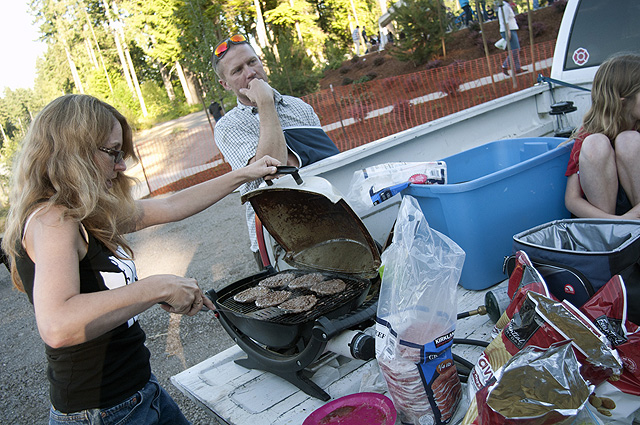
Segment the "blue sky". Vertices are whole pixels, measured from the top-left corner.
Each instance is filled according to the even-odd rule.
[[[21,88],[32,88],[35,77],[35,70],[36,58],[46,50],[44,43],[34,41],[38,36],[37,28],[32,25],[33,18],[28,12],[28,4],[26,0],[0,0],[0,59],[0,97],[7,86],[12,89]]]

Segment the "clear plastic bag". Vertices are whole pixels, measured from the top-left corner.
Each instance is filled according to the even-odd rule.
[[[395,162],[380,164],[355,171],[351,180],[348,193],[345,198],[354,211],[359,215],[363,215],[373,208],[374,204],[371,198],[371,194],[392,186],[398,184],[408,182],[411,176],[417,174],[422,174],[426,176],[427,180],[426,184],[445,184],[447,180],[447,173],[446,164],[442,161],[436,161],[432,162]]]
[[[451,420],[462,396],[460,383],[450,350],[457,316],[457,302],[456,293],[465,255],[464,251],[448,237],[430,228],[416,200],[408,195],[402,200],[395,228],[393,242],[382,254],[383,274],[378,306],[376,344],[377,359],[402,422],[408,424],[446,424]]]

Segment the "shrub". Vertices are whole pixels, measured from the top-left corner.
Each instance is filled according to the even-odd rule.
[[[523,30],[528,29],[528,19],[527,14],[524,13],[516,15],[516,22],[520,30]]]
[[[441,37],[445,36],[442,31],[438,12],[439,8],[435,0],[405,0],[401,6],[393,7],[391,15],[392,19],[396,22],[400,35],[391,50],[391,54],[403,61],[411,61],[416,66],[424,64],[432,58],[441,48]]]
[[[375,58],[373,62],[374,66],[378,66],[382,65],[385,61],[385,58],[381,56],[379,56]]]
[[[402,99],[396,102],[393,106],[393,113],[399,117],[401,118],[405,118],[409,117],[409,116],[412,111],[412,104],[408,101],[410,100]]]
[[[404,83],[404,87],[406,91],[412,91],[418,89],[419,86],[422,80],[421,80],[420,76],[416,73],[412,74],[409,74],[405,77],[403,81]]]
[[[458,70],[462,70],[464,67],[466,62],[456,59],[449,65],[450,68],[457,71]]]
[[[349,72],[350,70],[350,68],[345,66],[343,66],[339,69],[339,73],[341,74],[345,74]]]
[[[470,32],[468,36],[469,41],[471,45],[482,48],[483,50],[484,46],[481,34],[477,32]]]
[[[377,77],[377,74],[373,73],[369,73],[354,81],[355,84],[358,84],[367,82],[372,80]]]
[[[396,77],[390,77],[382,80],[382,85],[384,89],[389,91],[394,90],[396,89],[398,82],[398,78]]]
[[[541,36],[546,30],[546,24],[542,22],[534,22],[531,27],[533,36],[534,38],[537,37]]]
[[[457,78],[454,77],[441,81],[440,86],[440,90],[448,95],[454,96],[458,94],[459,86],[461,85],[461,81]]]
[[[428,61],[425,67],[425,69],[433,69],[441,66],[442,62],[440,60],[436,59],[434,60]]]
[[[468,26],[469,31],[472,33],[474,33],[479,34],[480,30],[480,26],[479,22],[475,21],[471,21]]]
[[[344,85],[348,85],[354,82],[353,81],[351,78],[347,77],[345,77],[342,82],[343,87]]]
[[[353,117],[356,122],[362,122],[366,116],[367,112],[368,112],[368,108],[365,104],[359,103],[352,105],[348,110],[348,115],[352,117]]]

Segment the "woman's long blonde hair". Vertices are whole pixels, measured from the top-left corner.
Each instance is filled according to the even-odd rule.
[[[10,203],[2,246],[11,263],[11,274],[14,285],[20,290],[24,290],[15,266],[15,259],[22,253],[21,244],[25,220],[39,205],[64,207],[64,215],[83,224],[88,231],[114,253],[120,245],[130,256],[133,252],[122,234],[132,230],[137,211],[131,193],[132,178],[121,173],[113,180],[113,187],[107,191],[104,174],[99,168],[94,159],[99,147],[104,146],[113,130],[114,118],[122,126],[125,157],[137,161],[133,146],[131,129],[125,117],[108,104],[88,95],[66,95],[53,100],[40,112],[32,123],[22,145],[15,164],[11,182]]]
[[[584,117],[582,127],[583,131],[590,134],[601,133],[605,135],[613,142],[617,135],[624,131],[638,128],[636,120],[631,114],[631,110],[640,91],[640,55],[634,54],[619,54],[610,58],[600,66],[594,78],[591,94],[592,105]]]

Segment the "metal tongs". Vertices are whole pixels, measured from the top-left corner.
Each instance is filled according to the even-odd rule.
[[[298,185],[301,185],[303,182],[298,172],[299,170],[297,167],[293,166],[276,166],[277,170],[276,174],[290,174]],[[272,186],[273,184],[274,183],[270,180],[265,180],[268,186]]]

